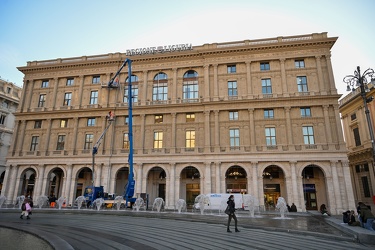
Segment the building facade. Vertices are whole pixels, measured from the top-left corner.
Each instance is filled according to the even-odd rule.
[[[358,202],[362,202],[373,207],[372,212],[375,208],[375,179],[374,158],[371,138],[365,111],[363,100],[360,89],[359,87],[340,100],[339,104],[345,139],[348,150],[348,154],[350,170],[353,183],[353,189],[356,205]],[[374,131],[374,126],[375,102],[372,101],[367,103],[373,131]],[[369,83],[368,86],[368,92],[366,92],[366,97],[369,98],[375,96],[375,89],[373,83]]]
[[[10,201],[23,194],[30,194],[34,197],[53,194],[66,197],[71,205],[88,184],[102,185],[107,192],[121,195],[127,182],[129,145],[128,128],[128,74],[125,68],[115,80],[117,88],[104,88],[127,58],[132,60],[132,84],[135,191],[137,195],[146,194],[151,204],[157,196],[163,198],[167,208],[173,208],[178,199],[185,199],[190,206],[197,195],[212,193],[246,193],[258,198],[261,208],[273,208],[279,196],[284,197],[287,202],[296,204],[298,211],[315,210],[324,202],[334,215],[355,206],[347,155],[339,116],[338,99],[331,64],[331,49],[337,39],[324,33],[306,35],[208,44],[193,46],[187,44],[133,49],[123,53],[29,62],[18,69],[25,74],[23,96],[17,113],[16,136],[8,155],[5,179],[5,194]],[[108,124],[106,117],[110,111],[115,113],[115,121],[109,128],[93,161],[92,148]],[[95,174],[92,178],[92,164]]]
[[[0,78],[0,193],[1,195],[3,183],[5,175],[6,163],[6,158],[11,142],[14,130],[15,121],[15,117],[13,113],[15,113],[17,109],[21,96],[22,89],[14,84],[10,82]]]

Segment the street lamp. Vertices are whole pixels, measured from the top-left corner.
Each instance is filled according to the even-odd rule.
[[[372,96],[368,98],[367,99],[366,93],[370,91],[368,87],[368,84],[375,81],[375,79],[374,70],[370,68],[368,69],[361,75],[360,68],[361,67],[357,66],[357,70],[354,71],[354,75],[349,75],[344,77],[343,81],[347,84],[347,91],[355,91],[355,86],[360,88],[360,93],[363,100],[365,111],[368,126],[372,145],[372,155],[375,163],[375,145],[374,134],[371,120],[367,103],[372,101],[373,97]]]

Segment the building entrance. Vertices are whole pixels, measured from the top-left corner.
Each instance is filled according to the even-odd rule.
[[[304,197],[306,208],[306,210],[317,210],[317,202],[316,195],[315,184],[304,184],[303,187],[304,193]]]
[[[264,203],[266,208],[271,209],[276,207],[277,201],[280,196],[280,184],[265,184],[264,187]]]
[[[195,199],[200,193],[200,184],[198,183],[189,183],[191,184],[186,184],[186,203],[188,207],[192,207],[194,204]]]

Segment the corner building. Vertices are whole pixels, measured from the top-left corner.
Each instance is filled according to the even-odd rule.
[[[147,53],[151,49],[137,49],[135,55],[120,53],[30,62],[18,69],[25,74],[22,100],[17,113],[16,136],[8,155],[5,179],[5,194],[10,201],[23,194],[31,194],[35,199],[40,196],[54,194],[58,197],[65,196],[71,205],[92,181],[92,148],[107,125],[106,117],[110,110],[115,113],[115,122],[109,128],[95,158],[94,185],[103,185],[106,192],[121,195],[127,182],[129,145],[128,134],[128,76],[126,66],[118,78],[118,88],[104,88],[126,58],[132,59],[134,162],[135,194],[147,193],[151,205],[156,197],[163,197],[167,208],[174,208],[179,198],[192,205],[196,196],[202,193],[246,193],[258,197],[261,208],[272,209],[281,195],[289,204],[295,203],[299,211],[316,210],[324,202],[332,214],[355,208],[350,174],[338,109],[338,97],[331,65],[331,49],[337,39],[324,33],[297,36],[207,44],[163,51],[159,50]]]
[[[5,175],[6,163],[6,157],[10,146],[14,131],[15,117],[13,113],[16,112],[20,100],[21,94],[21,88],[17,86],[13,83],[6,80],[0,78],[0,196],[2,193],[2,188],[4,180]]]

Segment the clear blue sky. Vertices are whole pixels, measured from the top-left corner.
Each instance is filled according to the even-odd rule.
[[[128,49],[152,46],[186,43],[197,45],[208,43],[244,40],[327,32],[329,37],[340,37],[332,50],[332,61],[338,93],[345,94],[346,87],[342,80],[344,76],[352,74],[358,65],[363,69],[375,68],[375,43],[374,20],[375,0],[270,0],[266,1],[254,0],[188,0],[184,1],[174,0],[132,0],[0,0],[0,77],[22,87],[24,75],[15,68],[25,66],[28,61],[43,60],[120,52],[124,52]]]

